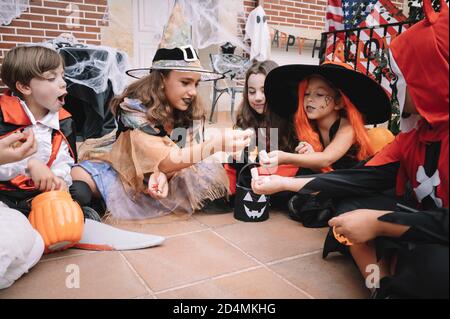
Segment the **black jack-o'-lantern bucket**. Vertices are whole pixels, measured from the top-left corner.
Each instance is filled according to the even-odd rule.
[[[236,192],[235,196],[234,217],[235,219],[246,222],[261,222],[267,220],[269,217],[270,201],[270,196],[264,195],[258,195],[253,192],[251,188],[251,176],[250,169],[259,166],[259,164],[253,163],[249,163],[242,168],[237,179]]]

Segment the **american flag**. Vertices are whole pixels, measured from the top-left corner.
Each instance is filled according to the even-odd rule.
[[[329,0],[327,5],[326,26],[326,31],[331,31],[355,28],[363,21],[372,10],[375,4],[379,0]]]
[[[379,27],[381,25],[391,24],[403,21],[407,18],[394,6],[390,0],[328,0],[326,31],[328,32],[358,28],[366,28],[349,34],[344,32],[337,33],[336,40],[333,34],[330,34],[327,39],[327,43],[326,60],[331,61],[346,62],[365,74],[373,75],[375,70],[379,67],[379,62],[375,59],[368,59],[364,54],[366,41],[367,42],[373,39],[377,40],[380,45],[379,49],[387,49],[391,41],[400,31],[398,26],[391,26],[387,28]],[[386,77],[382,77],[381,81],[381,85],[390,92],[390,82]],[[350,61],[346,60],[344,54],[344,50],[345,44],[354,58]],[[345,34],[347,37],[347,44],[344,43]],[[373,49],[371,43],[368,50]]]

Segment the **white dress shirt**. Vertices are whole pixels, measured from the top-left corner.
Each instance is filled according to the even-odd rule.
[[[42,163],[47,164],[50,158],[52,151],[52,131],[60,129],[59,120],[59,114],[54,112],[49,112],[45,117],[40,120],[36,120],[24,101],[20,101],[25,112],[28,116],[32,124],[24,130],[32,129],[34,133],[37,144],[37,152],[31,156],[18,162],[10,163],[4,165],[0,165],[0,181],[8,181],[20,175],[30,176],[26,173],[27,163],[30,158],[34,158],[40,160]],[[70,174],[71,168],[74,164],[74,160],[71,156],[67,142],[63,140],[55,160],[50,168],[53,173],[65,181],[68,186],[72,186],[72,179]]]

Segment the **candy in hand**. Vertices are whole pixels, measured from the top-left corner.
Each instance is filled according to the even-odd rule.
[[[29,137],[29,132],[27,131],[23,133],[24,137],[21,139],[17,141],[11,145],[14,148],[18,148],[27,141],[28,135]],[[21,132],[23,132],[22,130]]]
[[[269,157],[266,151],[267,150],[262,150],[259,154],[260,161],[265,162],[269,161]]]
[[[258,155],[258,148],[256,145],[255,147],[249,154],[249,159],[251,162],[255,162]]]
[[[334,236],[338,242],[344,245],[348,246],[352,246],[354,244],[344,236],[340,234],[339,234],[335,231],[335,227],[333,227],[333,232]]]
[[[151,186],[153,191],[155,191],[157,193],[161,193],[161,192],[158,188],[158,184],[152,184],[152,186]]]
[[[259,176],[258,169],[257,167],[253,167],[251,170],[251,173],[252,179],[257,179]]]

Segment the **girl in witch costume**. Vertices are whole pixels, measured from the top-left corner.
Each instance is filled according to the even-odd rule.
[[[167,214],[173,211],[191,213],[201,208],[206,201],[221,198],[228,194],[229,182],[225,171],[220,163],[204,160],[215,152],[222,151],[240,151],[250,143],[251,131],[229,131],[226,135],[217,134],[205,142],[203,135],[204,112],[197,97],[197,87],[200,80],[217,76],[201,67],[197,54],[191,45],[169,49],[161,48],[156,52],[151,69],[129,70],[128,74],[140,79],[129,86],[124,93],[113,100],[111,105],[119,124],[116,140],[102,152],[95,148],[83,158],[91,159],[83,162],[72,171],[74,179],[87,181],[95,193],[103,198],[112,217],[118,219],[143,219]],[[144,71],[147,76],[139,77]]]
[[[273,176],[266,181],[257,179],[253,181],[253,190],[260,194],[268,194],[284,190],[290,190],[302,193],[317,193],[321,196],[339,198],[338,216],[330,220],[329,224],[337,235],[344,235],[353,245],[345,246],[338,243],[330,230],[324,246],[324,257],[336,250],[351,254],[373,292],[373,298],[403,297],[408,298],[449,298],[449,268],[448,155],[449,95],[448,91],[449,15],[445,1],[441,1],[441,12],[435,12],[429,0],[424,0],[425,19],[397,37],[391,44],[391,67],[398,77],[399,99],[403,108],[403,116],[416,113],[422,118],[412,130],[402,133],[364,166],[348,170],[342,170],[305,178],[291,179]],[[370,272],[370,265],[378,265],[379,281]],[[388,196],[383,191],[396,187],[396,196]]]
[[[267,78],[265,86],[269,110],[283,118],[293,118],[295,125],[295,136],[300,142],[295,152],[274,151],[269,153],[267,159],[260,161],[264,167],[287,164],[299,168],[297,175],[306,175],[340,169],[353,167],[359,162],[367,159],[374,154],[368,134],[364,124],[378,124],[388,121],[390,114],[390,104],[388,96],[378,84],[368,77],[352,69],[349,65],[341,63],[326,63],[319,66],[307,65],[289,65],[280,67],[272,71]],[[291,194],[287,200],[290,217],[309,227],[326,227],[332,212],[332,203],[328,201],[317,202],[313,196]]]
[[[320,66],[304,65],[289,65],[280,67],[271,72],[266,80],[265,86],[269,109],[285,118],[294,117],[296,136],[300,142],[294,154],[281,151],[274,151],[268,154],[269,158],[262,161],[263,165],[268,167],[279,164],[290,164],[305,169],[304,173],[324,172],[342,168],[350,168],[374,154],[364,124],[377,124],[385,122],[389,119],[390,111],[390,105],[388,97],[383,90],[372,80],[359,72],[352,70],[350,66],[342,63],[330,62]]]

